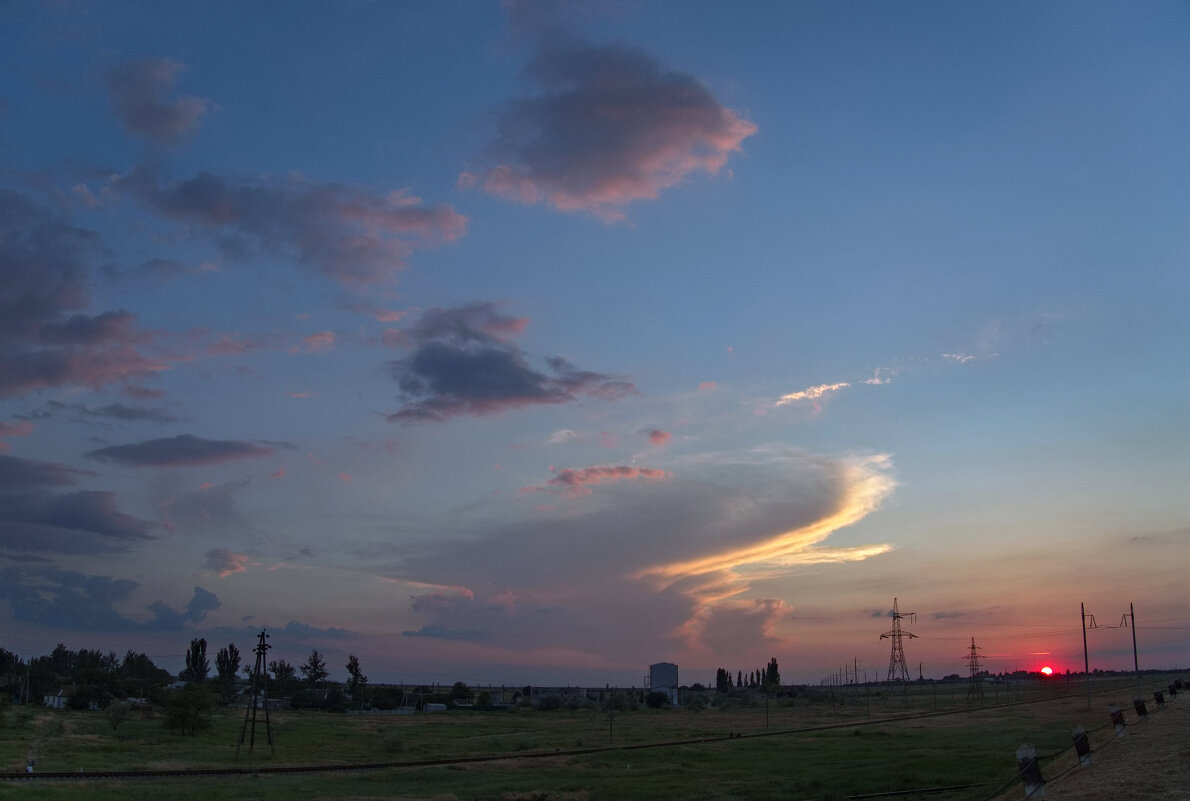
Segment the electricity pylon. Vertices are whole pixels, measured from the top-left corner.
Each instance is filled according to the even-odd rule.
[[[916,614],[911,612],[907,613],[899,613],[897,600],[895,597],[892,613],[892,626],[891,630],[880,635],[880,639],[891,638],[891,651],[887,677],[886,681],[893,681],[899,679],[909,682],[909,676],[902,643],[902,637],[917,638],[914,634],[901,630],[901,619],[907,617],[916,623]]]
[[[963,657],[964,660],[969,661],[970,665],[970,678],[967,699],[969,701],[975,700],[982,701],[984,697],[983,692],[983,683],[980,668],[981,667],[979,659],[978,648],[972,636],[969,655]]]
[[[236,751],[237,759],[247,734],[249,738],[249,751],[253,751],[258,707],[263,707],[267,738],[271,750],[273,743],[273,735],[269,716],[267,684],[268,678],[266,660],[266,653],[271,646],[266,642],[268,635],[263,629],[259,636],[258,646],[254,649],[256,660],[252,675],[250,696]]]

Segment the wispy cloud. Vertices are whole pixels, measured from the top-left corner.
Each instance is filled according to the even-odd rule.
[[[621,466],[595,466],[578,469],[565,468],[557,471],[556,475],[545,483],[549,487],[559,487],[574,495],[586,495],[591,493],[589,486],[628,480],[662,480],[669,477],[669,473],[663,470],[619,465]],[[524,487],[522,491],[540,490],[546,488],[541,486]]]
[[[110,446],[91,451],[86,455],[93,459],[140,467],[183,466],[203,465],[243,458],[255,458],[273,454],[273,447],[250,441],[212,440],[187,434],[166,438],[161,438],[123,445]]]
[[[825,384],[814,386],[795,392],[784,395],[775,403],[778,407],[806,400],[818,400],[830,393],[836,392],[850,386],[850,382],[840,382],[833,384]]]
[[[218,235],[219,244],[229,261],[242,261],[245,255],[260,249],[288,254],[301,264],[348,285],[367,285],[390,280],[403,269],[414,251],[438,246],[464,235],[467,219],[447,205],[431,206],[403,189],[380,195],[354,185],[312,181],[292,174],[284,177],[231,178],[204,171],[187,180],[161,180],[155,167],[146,164],[122,179],[118,186],[129,190],[149,208],[170,219],[205,228]]]
[[[724,167],[730,154],[741,149],[742,141],[756,132],[756,126],[721,104],[703,83],[686,73],[666,69],[647,53],[627,46],[583,44],[553,32],[525,70],[540,91],[508,103],[499,116],[498,134],[485,155],[488,166],[477,173],[464,173],[459,181],[463,186],[478,185],[491,194],[529,204],[544,201],[562,212],[588,212],[608,221],[624,218],[624,206],[636,200],[652,199],[695,172],[715,174]]]
[[[623,378],[580,369],[561,357],[545,358],[545,370],[532,368],[525,353],[506,338],[522,332],[527,321],[502,315],[493,304],[479,304],[452,309],[430,309],[406,332],[413,351],[408,358],[390,362],[388,367],[403,393],[404,406],[387,418],[395,422],[440,422],[459,415],[485,415],[531,405],[566,403],[584,394],[611,400],[635,391],[633,385]]]

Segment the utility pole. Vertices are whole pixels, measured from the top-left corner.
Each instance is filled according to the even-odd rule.
[[[1091,708],[1091,697],[1089,661],[1087,646],[1087,615],[1085,611],[1085,603],[1080,603],[1080,608],[1082,619],[1082,628],[1084,651],[1084,671],[1086,690],[1087,694],[1088,708]],[[1091,628],[1097,628],[1093,614],[1091,617]]]
[[[901,630],[901,619],[907,617],[916,623],[916,614],[911,612],[907,613],[899,613],[898,599],[894,597],[894,604],[892,612],[892,626],[891,630],[881,634],[880,639],[891,638],[891,648],[888,672],[886,680],[890,682],[899,679],[909,682],[909,677],[902,641],[902,637],[917,638],[914,634]]]
[[[1136,674],[1137,684],[1137,694],[1139,698],[1141,690],[1141,675],[1139,669],[1137,649],[1135,620],[1134,607],[1130,601],[1130,610],[1129,614],[1131,621],[1132,639],[1134,654],[1134,669]]]
[[[266,641],[269,635],[263,629],[259,636],[258,644],[254,651],[256,658],[251,680],[252,684],[249,701],[236,750],[237,759],[247,733],[249,738],[249,751],[253,751],[258,706],[263,706],[267,738],[270,749],[274,745],[268,706],[266,652],[271,647]]]

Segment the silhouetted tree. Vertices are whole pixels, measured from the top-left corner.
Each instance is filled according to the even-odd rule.
[[[348,686],[353,700],[357,702],[357,704],[362,703],[362,691],[368,680],[366,675],[363,674],[358,658],[354,655],[349,655],[346,666],[349,676]]]
[[[764,672],[763,685],[766,689],[773,690],[779,687],[781,683],[777,659],[772,657]]]
[[[205,638],[192,639],[185,658],[186,667],[178,677],[184,681],[200,683],[206,680],[209,674],[210,664],[206,654],[206,648],[207,644]]]
[[[240,652],[234,643],[229,643],[227,647],[219,649],[216,658],[216,665],[219,687],[226,703],[230,703],[235,698],[236,682],[241,660]]]
[[[307,660],[299,668],[299,669],[310,688],[316,688],[320,686],[325,682],[329,675],[325,662],[318,650],[314,649]]]

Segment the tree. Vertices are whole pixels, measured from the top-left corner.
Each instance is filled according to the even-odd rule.
[[[234,699],[238,672],[241,660],[240,652],[234,643],[229,643],[227,647],[218,650],[216,658],[216,666],[220,690],[223,695],[225,702],[229,703]]]
[[[736,686],[741,688],[744,686],[743,677],[742,671],[737,671]]]
[[[363,674],[358,658],[350,654],[346,666],[349,676],[348,686],[353,700],[358,703],[362,703],[362,689],[367,683],[367,676]]]
[[[269,663],[268,668],[269,672],[272,673],[276,686],[276,691],[278,695],[284,696],[291,692],[296,681],[296,669],[284,659],[278,659]]]
[[[204,637],[197,639],[192,639],[185,658],[186,666],[179,676],[183,681],[200,683],[206,680],[209,674],[210,664],[206,656],[206,641]]]
[[[312,688],[319,687],[325,682],[329,675],[325,662],[318,650],[313,649],[307,661],[302,664],[299,669],[308,685]]]
[[[780,687],[780,677],[777,659],[772,657],[764,673],[763,684],[766,689],[774,690]]]
[[[716,674],[716,680],[715,685],[717,693],[729,693],[732,687],[732,682],[730,673],[723,668],[718,668]]]

